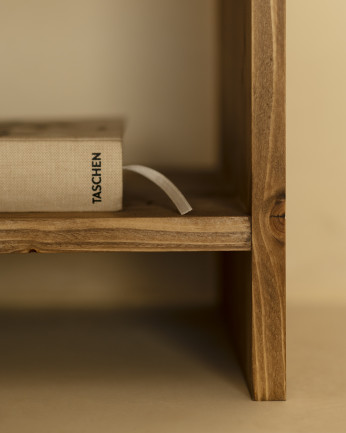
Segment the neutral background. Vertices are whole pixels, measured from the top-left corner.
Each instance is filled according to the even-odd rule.
[[[44,0],[5,0],[1,2],[0,21],[0,56],[2,60],[0,87],[0,118],[32,117],[117,116],[126,122],[124,145],[124,162],[183,167],[213,167],[217,161],[218,143],[218,89],[217,45],[218,39],[217,4],[215,0],[67,0],[48,2]],[[7,282],[7,290],[0,291],[0,306],[32,306],[109,307],[113,304],[132,305],[139,302],[173,304],[187,301],[186,296],[196,298],[196,286],[202,292],[200,300],[210,300],[214,295],[215,259],[214,255],[138,255],[117,254],[111,255],[43,257],[1,257],[3,280]],[[179,291],[174,274],[180,280],[181,286]]]
[[[217,43],[218,33],[216,0],[63,0],[51,2],[40,0],[2,0],[0,8],[0,118],[18,118],[116,115],[126,121],[125,162],[211,168],[216,164],[218,153],[218,92]],[[345,341],[344,337],[346,304],[346,202],[344,198],[346,150],[345,108],[346,96],[346,2],[342,0],[287,0],[287,228],[287,275],[289,363],[289,402],[281,409],[251,409],[251,416],[240,420],[235,410],[232,419],[239,424],[236,431],[271,431],[311,431],[325,431],[330,420],[335,420],[334,432],[345,431],[346,421],[342,411],[345,400]],[[212,254],[110,254],[50,256],[0,257],[1,275],[0,306],[10,309],[69,309],[181,305],[210,305],[216,298],[218,256]],[[32,430],[55,416],[54,404],[62,410],[65,393],[49,394],[48,380],[41,395],[32,384],[30,400],[20,399],[23,392],[12,383],[2,392],[7,432],[20,431],[15,409],[19,403],[23,421],[31,414]],[[200,431],[209,431],[208,408],[219,402],[217,424],[220,432],[225,431],[230,419],[227,393],[220,383],[208,377],[203,390],[215,400],[200,402],[206,422]],[[92,404],[83,406],[80,388],[67,407],[72,431],[83,431],[80,408],[97,411]],[[184,401],[182,388],[174,388],[178,401],[161,399],[157,390],[150,393],[156,411],[176,421],[169,408]],[[106,403],[99,409],[103,419],[112,424],[110,405],[112,398],[98,389],[97,394]],[[190,411],[181,419],[180,432],[185,420],[190,432],[200,413],[189,400]],[[50,403],[44,419],[35,399],[44,394]],[[152,412],[145,399],[140,403],[135,399],[141,419]],[[249,411],[247,399],[235,393],[233,404]],[[125,424],[133,408],[129,402],[119,419]],[[149,431],[165,431],[158,420],[148,423]],[[29,370],[27,381],[36,383]]]

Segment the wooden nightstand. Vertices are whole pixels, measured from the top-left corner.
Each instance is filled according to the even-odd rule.
[[[284,400],[286,393],[285,329],[285,0],[220,0],[221,44],[221,102],[222,144],[220,168],[216,173],[184,173],[172,174],[172,178],[191,201],[194,212],[181,218],[160,194],[147,202],[148,195],[140,193],[126,202],[124,211],[117,213],[87,214],[0,214],[0,253],[114,251],[220,251],[223,258],[224,285],[223,290],[223,305],[232,328],[238,354],[249,384],[253,398],[257,400]]]

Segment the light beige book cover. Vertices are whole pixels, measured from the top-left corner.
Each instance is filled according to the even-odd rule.
[[[101,121],[53,122],[9,122],[0,124],[0,212],[42,212],[117,211],[122,209],[123,180],[122,169],[122,133],[116,121],[105,120]]]

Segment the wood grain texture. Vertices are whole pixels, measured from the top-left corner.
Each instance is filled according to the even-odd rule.
[[[258,400],[283,400],[286,396],[286,340],[285,325],[286,321],[285,268],[285,58],[285,0],[252,0],[252,30],[253,34],[252,61],[252,225],[253,229],[252,274],[252,347],[253,357],[252,361],[254,398]]]
[[[26,214],[18,215],[2,215],[0,217],[0,253],[28,253],[32,252],[47,253],[65,252],[156,251],[216,251],[249,250],[251,246],[250,221],[248,217],[211,217],[205,216],[169,217],[165,216],[161,217],[132,217],[128,215],[121,217],[114,214],[104,214],[99,216],[57,215]]]
[[[255,400],[284,400],[286,396],[285,297],[285,0],[251,0],[240,2],[236,0],[223,0],[223,26],[230,26],[224,32],[222,56],[234,67],[230,77],[225,77],[226,81],[234,80],[234,84],[226,85],[223,142],[226,169],[231,170],[230,177],[246,208],[250,208],[252,216],[252,254],[225,254],[223,268],[225,277],[224,298],[239,358],[249,383],[251,394]],[[231,169],[236,164],[240,164],[238,171]],[[234,40],[238,41],[240,47],[234,48]]]
[[[23,253],[36,252],[45,253],[68,252],[109,251],[214,251],[251,250],[251,230],[250,217],[243,213],[235,200],[223,191],[219,190],[217,176],[194,173],[182,175],[170,175],[179,187],[186,193],[194,209],[190,214],[182,217],[159,188],[137,175],[131,174],[126,175],[124,211],[112,213],[52,213],[0,214],[0,253]]]

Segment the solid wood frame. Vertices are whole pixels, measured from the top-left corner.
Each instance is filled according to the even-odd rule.
[[[211,176],[195,176],[189,172],[182,183],[177,179],[177,183],[190,199],[194,210],[189,216],[179,217],[164,197],[154,198],[153,191],[131,199],[121,213],[91,214],[0,214],[0,253],[115,251],[222,251],[224,276],[223,305],[232,326],[236,349],[254,400],[284,400],[286,395],[285,298],[285,0],[219,0],[221,28],[221,74],[222,170]]]
[[[254,400],[286,400],[285,279],[285,0],[223,0],[221,9],[222,31],[222,69],[223,157],[225,170],[231,183],[239,194],[246,209],[251,214],[252,228],[252,253],[224,253],[224,303],[232,327],[237,353],[247,379]]]

